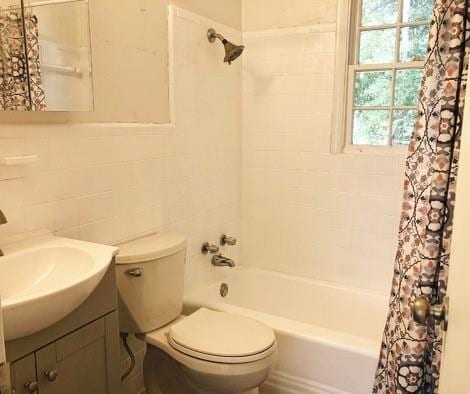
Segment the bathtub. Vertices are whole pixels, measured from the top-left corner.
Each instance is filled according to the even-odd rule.
[[[261,393],[315,393],[322,394],[343,393],[366,394],[371,392],[374,374],[378,359],[382,331],[384,326],[388,297],[383,294],[335,285],[328,283],[254,268],[239,267],[232,269],[224,269],[223,279],[208,287],[185,296],[184,313],[189,314],[203,306],[213,309],[245,315],[263,322],[274,329],[279,347],[279,355],[277,363],[270,376],[260,389]],[[228,292],[225,297],[221,297],[220,290],[223,283],[228,284]]]

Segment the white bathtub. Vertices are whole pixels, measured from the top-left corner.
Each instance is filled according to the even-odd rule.
[[[223,279],[210,287],[190,294],[185,297],[185,313],[190,313],[202,306],[248,316],[259,320],[271,326],[275,331],[279,346],[279,359],[270,377],[261,389],[261,393],[349,393],[366,394],[371,392],[374,374],[377,363],[388,298],[382,294],[334,285],[324,282],[304,279],[299,277],[251,268],[238,267],[234,269],[224,269],[226,274]],[[223,282],[228,284],[228,294],[224,299],[220,294],[220,287]]]

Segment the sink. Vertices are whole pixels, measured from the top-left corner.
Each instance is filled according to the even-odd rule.
[[[87,299],[102,279],[118,249],[113,247],[57,237],[47,233],[41,233],[41,235],[2,246],[5,256],[0,258],[0,284],[1,304],[3,316],[5,341],[27,336],[42,330],[56,323],[68,315]]]

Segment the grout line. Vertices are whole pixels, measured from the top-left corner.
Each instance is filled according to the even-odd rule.
[[[336,32],[336,24],[331,23],[329,24],[313,24],[304,26],[269,29],[243,32],[243,38],[255,38],[275,36],[293,35],[300,34],[317,33],[321,33]]]

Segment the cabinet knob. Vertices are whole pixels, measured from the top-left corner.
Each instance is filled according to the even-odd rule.
[[[26,390],[30,393],[36,393],[38,389],[38,382],[36,381],[32,381],[30,382],[26,382],[24,386]]]
[[[58,375],[58,374],[57,370],[47,370],[44,372],[44,376],[51,382],[55,381]]]

